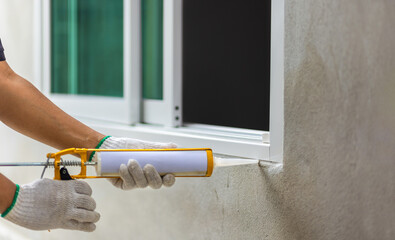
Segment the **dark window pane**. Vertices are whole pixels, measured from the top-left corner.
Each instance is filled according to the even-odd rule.
[[[270,17],[271,8],[269,0],[192,0],[183,2],[183,114],[184,122],[189,122],[263,130],[269,130],[270,70]]]

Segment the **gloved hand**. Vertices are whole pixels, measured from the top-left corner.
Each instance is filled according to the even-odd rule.
[[[167,187],[171,186],[175,183],[175,179],[174,175],[170,174],[166,174],[165,176],[161,177],[154,167],[149,164],[145,165],[143,169],[140,166],[136,160],[130,159],[127,165],[123,164],[120,167],[120,178],[113,178],[109,180],[113,185],[124,190],[127,190],[137,188],[144,188],[148,186],[154,189],[159,189],[163,185]],[[163,143],[143,141],[129,138],[124,138],[108,137],[104,141],[99,148],[102,149],[162,149],[177,148],[177,145],[173,143]],[[97,155],[95,154],[93,157],[93,161],[97,161],[96,159]]]
[[[47,230],[61,228],[90,232],[94,231],[96,227],[94,223],[98,221],[100,217],[99,213],[95,212],[96,204],[93,198],[91,198],[92,191],[90,187],[86,182],[74,180],[66,181],[62,181],[46,179],[40,179],[30,184],[24,185],[20,187],[18,196],[14,206],[8,214],[4,218],[16,224],[29,229],[36,230]]]

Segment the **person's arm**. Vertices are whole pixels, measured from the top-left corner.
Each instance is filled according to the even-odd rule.
[[[0,195],[0,213],[4,213],[11,205],[13,201],[15,192],[16,190],[16,184],[15,184],[10,180],[0,173],[0,190],[1,188]]]
[[[54,104],[39,91],[29,82],[18,75],[9,67],[5,60],[0,63],[0,120],[10,127],[17,131],[34,139],[58,149],[62,149],[75,147],[86,148],[122,149],[161,148],[174,148],[178,146],[171,143],[163,143],[149,142],[126,138],[107,138],[106,140],[104,135],[90,128],[68,115]],[[125,171],[120,172],[120,179],[110,180],[115,186],[124,189],[132,189],[138,187],[143,188],[149,186],[156,189],[162,186],[172,186],[175,181],[174,176],[170,174],[160,177],[155,168],[151,165],[145,165],[143,169],[137,164],[132,161],[127,167],[128,172],[125,169],[126,166],[122,166]]]
[[[0,120],[7,125],[17,131],[34,139],[58,149],[63,149],[73,147],[95,148],[100,141],[105,136],[100,133],[88,127],[67,114],[50,101],[29,82],[18,75],[9,67],[5,60],[0,63]]]
[[[44,230],[60,228],[86,231],[90,232],[96,228],[95,224],[101,216],[93,210],[97,207],[91,195],[92,191],[87,183],[80,181],[58,181],[46,179],[41,179],[29,184],[21,186],[15,184],[0,173],[0,212],[2,217],[18,225],[34,230]],[[95,147],[103,135],[89,128],[66,114],[47,99],[30,83],[12,71],[5,61],[0,61],[0,120],[10,127],[19,132],[56,148],[81,147]]]

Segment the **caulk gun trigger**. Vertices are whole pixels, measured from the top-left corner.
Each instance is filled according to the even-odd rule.
[[[73,180],[69,174],[68,171],[65,167],[62,167],[60,170],[60,176],[61,180]]]

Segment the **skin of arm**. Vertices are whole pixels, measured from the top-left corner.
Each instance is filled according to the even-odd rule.
[[[64,149],[73,147],[86,148],[95,148],[100,141],[105,136],[81,123],[64,112],[54,104],[29,82],[14,72],[9,66],[6,61],[0,61],[0,120],[9,127],[23,134],[43,143],[59,149]],[[0,173],[0,211],[3,212],[11,205],[15,192],[16,187],[14,183]]]
[[[0,195],[0,213],[3,213],[12,203],[16,189],[16,185],[10,180],[4,176],[5,175],[0,174],[0,190],[1,188]]]
[[[81,123],[64,112],[54,104],[29,82],[15,73],[8,65],[5,60],[0,63],[0,120],[8,126],[21,133],[43,143],[59,149],[63,149],[73,147],[95,148],[100,140],[105,136]]]

